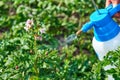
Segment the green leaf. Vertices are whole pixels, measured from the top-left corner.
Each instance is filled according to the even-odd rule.
[[[27,50],[29,50],[30,49],[28,45],[24,45],[23,44],[22,49]]]
[[[8,58],[5,64],[5,66],[7,66],[12,65],[10,64],[14,62],[14,61],[12,56],[8,56]]]
[[[9,78],[14,80],[17,79],[22,79],[22,78],[21,74],[16,74],[12,76]]]
[[[2,1],[0,1],[0,7],[4,5],[4,2]]]

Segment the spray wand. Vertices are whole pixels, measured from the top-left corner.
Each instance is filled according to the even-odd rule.
[[[72,34],[67,37],[65,41],[65,44],[69,44],[70,43],[77,38],[78,35],[82,33],[82,30],[79,30],[75,33],[77,34]],[[100,13],[96,4],[94,0],[91,0],[93,4],[95,9],[98,13],[100,16]]]

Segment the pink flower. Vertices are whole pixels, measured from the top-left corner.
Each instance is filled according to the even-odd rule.
[[[33,20],[27,19],[29,20],[27,20],[25,25],[27,25],[23,28],[27,31],[31,28],[33,24]]]
[[[33,24],[33,20],[28,19],[26,22],[26,26],[29,27],[31,27]]]
[[[41,34],[46,33],[46,28],[41,28],[40,31]]]

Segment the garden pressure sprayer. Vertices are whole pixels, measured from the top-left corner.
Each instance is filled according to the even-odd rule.
[[[120,28],[118,24],[114,21],[112,17],[113,17],[113,15],[120,11],[120,4],[116,5],[118,6],[113,7],[112,3],[111,5],[104,9],[100,9],[97,11],[93,12],[90,17],[90,21],[83,25],[83,26],[80,31],[85,32],[86,32],[92,28],[94,29],[94,35],[92,43],[94,49],[98,56],[101,61],[105,55],[110,51],[117,49],[120,45]],[[99,11],[99,14],[98,12]]]
[[[108,8],[103,9],[99,9],[94,12],[90,15],[90,21],[83,25],[81,29],[75,34],[70,35],[66,40],[67,43],[69,43],[78,37],[76,36],[78,35],[82,32],[86,32],[92,28],[94,29],[94,36],[92,42],[93,47],[98,56],[99,59],[102,60],[103,60],[103,58],[109,51],[116,50],[120,45],[120,28],[118,24],[114,21],[112,17],[113,17],[113,15],[120,11],[120,4],[119,4],[116,6],[114,8],[112,4],[107,7]]]
[[[92,41],[92,45],[95,51],[98,56],[99,60],[103,60],[104,56],[110,51],[112,51],[118,49],[119,46],[120,48],[120,28],[118,24],[118,22],[117,24],[113,18],[112,18],[114,14],[115,14],[120,11],[120,4],[119,4],[115,6],[114,7],[111,3],[107,8],[103,9],[97,9],[97,6],[94,7],[96,7],[96,11],[91,14],[90,17],[90,21],[83,25],[81,29],[79,31],[78,30],[76,34],[71,34],[73,35],[69,36],[68,41],[69,42],[72,40],[76,39],[77,34],[78,35],[82,32],[86,32],[92,28],[93,28],[94,32],[94,36]],[[106,70],[111,68],[115,68],[115,66],[107,65],[109,66],[104,67],[105,70],[106,68]],[[112,79],[110,75],[108,78],[108,80],[114,80],[113,77]],[[93,1],[95,0],[91,0]],[[94,4],[95,6],[95,3]],[[71,38],[73,39],[70,39]]]

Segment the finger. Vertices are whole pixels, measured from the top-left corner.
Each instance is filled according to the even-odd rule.
[[[106,6],[105,4],[106,8],[108,6],[112,3],[111,0],[106,0]]]
[[[116,14],[113,16],[116,18],[120,18],[120,12]]]

